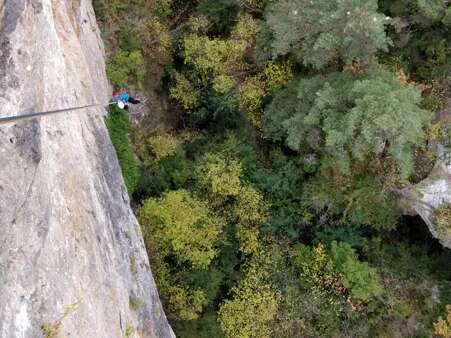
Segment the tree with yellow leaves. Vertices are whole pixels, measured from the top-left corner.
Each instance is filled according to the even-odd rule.
[[[150,199],[144,202],[139,211],[139,218],[143,231],[147,246],[153,250],[152,265],[157,283],[161,293],[167,300],[172,313],[182,320],[192,320],[197,319],[207,302],[206,296],[202,290],[190,288],[182,283],[177,277],[177,271],[172,271],[164,259],[168,257],[175,257],[177,267],[187,264],[192,268],[207,268],[217,253],[216,247],[223,224],[222,220],[211,212],[206,203],[195,198],[186,190],[170,191],[159,199]]]
[[[256,253],[260,245],[259,242],[259,233],[258,226],[266,219],[267,211],[267,205],[264,200],[262,194],[250,185],[242,185],[234,210],[238,220],[237,226],[236,235],[240,243],[240,250],[246,254]]]
[[[243,253],[248,254],[256,252],[259,246],[259,242],[258,238],[259,234],[258,226],[265,220],[267,211],[267,206],[261,194],[242,178],[242,167],[240,162],[222,155],[214,153],[209,153],[203,157],[203,163],[199,166],[197,175],[199,183],[207,192],[209,196],[209,200],[219,207],[223,205],[228,201],[233,201],[233,217],[229,220],[236,224],[236,235],[240,243],[240,248]]]
[[[185,262],[195,267],[207,267],[216,254],[215,246],[222,229],[222,221],[216,216],[210,212],[207,204],[192,197],[188,191],[184,190],[167,192],[161,199],[150,199],[145,201],[139,212],[139,218],[144,230],[146,236],[152,245],[157,246],[159,250],[167,255],[171,254],[175,256],[179,262]]]
[[[244,61],[244,56],[248,47],[252,45],[254,42],[258,27],[254,19],[249,15],[243,15],[239,19],[231,34],[229,39],[211,38],[198,32],[192,32],[186,35],[183,39],[182,45],[184,50],[185,63],[193,66],[199,74],[204,85],[211,83],[216,91],[224,93],[232,89],[235,84],[235,76],[246,68]]]
[[[247,78],[240,86],[240,110],[244,113],[251,124],[258,128],[262,128],[263,104],[263,99],[271,91],[276,90],[287,84],[293,78],[292,65],[288,62],[269,62],[261,72],[256,75]]]
[[[272,284],[269,280],[269,273],[272,260],[269,252],[259,251],[252,258],[246,267],[246,275],[235,288],[231,290],[232,298],[225,301],[221,306],[218,314],[221,327],[225,333],[230,338],[267,338],[271,337],[271,330],[270,323],[274,319],[277,312],[280,296],[277,292]]]
[[[174,72],[173,75],[175,81],[175,85],[170,89],[170,96],[181,104],[185,110],[190,110],[194,108],[198,105],[198,95],[197,91],[191,82],[182,74],[178,72]]]
[[[444,320],[441,316],[438,321],[434,323],[434,328],[435,332],[434,333],[438,336],[444,338],[451,338],[451,305],[447,305],[446,308],[447,314],[445,319]]]
[[[208,153],[203,158],[202,163],[198,168],[198,181],[210,194],[214,198],[218,198],[222,201],[230,197],[235,197],[240,194],[241,186],[242,167],[240,163],[233,159],[229,159],[215,153]]]

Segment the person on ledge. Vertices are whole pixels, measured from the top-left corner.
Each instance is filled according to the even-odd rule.
[[[119,108],[127,110],[129,109],[128,103],[134,104],[138,104],[142,102],[140,100],[133,97],[128,93],[126,91],[119,89],[118,89],[114,91],[113,96],[115,101],[116,101]]]

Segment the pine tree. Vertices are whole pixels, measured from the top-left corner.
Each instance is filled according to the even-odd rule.
[[[311,148],[327,157],[334,159],[337,167],[344,173],[349,173],[350,160],[363,160],[371,156],[377,156],[386,152],[394,158],[403,177],[408,177],[412,170],[412,148],[421,144],[424,139],[423,125],[431,118],[432,113],[420,108],[421,92],[416,88],[409,85],[405,86],[398,82],[391,74],[379,69],[374,69],[367,75],[356,78],[345,73],[334,73],[325,76],[321,75],[299,81],[297,96],[291,95],[291,100],[296,102],[295,109],[292,103],[276,100],[266,109],[267,120],[270,124],[265,130],[274,130],[281,127],[287,132],[286,144],[294,150],[300,151],[302,145],[306,143]],[[279,123],[275,127],[272,123]],[[287,95],[283,92],[278,95]],[[275,118],[273,114],[280,117]]]
[[[266,13],[266,22],[273,36],[271,44],[272,55],[274,58],[282,55],[293,54],[306,65],[311,65],[319,70],[337,59],[342,59],[347,65],[355,61],[366,61],[374,55],[376,51],[382,50],[386,51],[391,42],[385,35],[385,25],[390,21],[384,15],[378,12],[377,0],[280,0],[269,6]]]

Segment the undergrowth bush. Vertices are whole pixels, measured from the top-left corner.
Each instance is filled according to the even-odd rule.
[[[440,235],[446,236],[451,234],[451,204],[444,206],[436,210],[434,215],[435,217],[435,221],[437,225]]]
[[[144,60],[142,54],[138,49],[130,52],[120,50],[107,60],[106,67],[107,75],[111,83],[116,87],[127,87],[131,85],[141,88],[145,81],[145,74]]]
[[[115,106],[110,106],[108,109],[108,116],[105,121],[110,135],[111,140],[116,151],[119,162],[127,189],[130,195],[132,194],[138,182],[139,176],[139,172],[135,157],[128,138],[130,126],[128,116],[124,110],[122,110]]]

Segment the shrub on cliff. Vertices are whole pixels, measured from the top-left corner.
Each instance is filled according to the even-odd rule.
[[[119,162],[128,192],[131,195],[134,191],[139,179],[139,172],[135,157],[128,138],[129,132],[129,124],[128,115],[122,110],[113,105],[108,108],[108,116],[105,121],[110,135],[111,140],[116,151]]]

